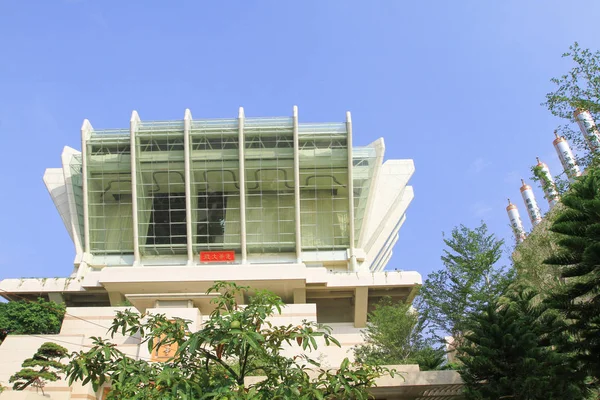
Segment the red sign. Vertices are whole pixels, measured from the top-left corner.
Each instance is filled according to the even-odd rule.
[[[232,250],[225,251],[200,251],[200,262],[218,262],[222,263],[227,262],[231,262],[235,261],[235,252]]]

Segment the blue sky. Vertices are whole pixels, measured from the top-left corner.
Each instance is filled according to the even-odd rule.
[[[248,116],[288,116],[298,104],[302,121],[343,121],[347,109],[353,113],[355,145],[365,145],[382,136],[386,139],[386,158],[413,158],[415,196],[388,269],[417,270],[424,275],[441,266],[442,234],[460,223],[472,226],[485,219],[493,232],[512,241],[504,208],[507,196],[517,201],[526,227],[530,226],[519,194],[520,178],[530,176],[529,169],[539,155],[556,174],[559,164],[552,146],[553,130],[560,122],[540,105],[552,85],[549,79],[567,71],[571,64],[559,57],[575,41],[594,50],[600,48],[597,26],[600,2],[522,1],[266,1],[212,2],[0,0],[0,136],[5,146],[0,162],[3,183],[0,209],[0,278],[66,276],[72,271],[73,247],[41,179],[46,167],[60,167],[60,154],[65,144],[80,149],[80,127],[85,117],[97,128],[127,127],[133,108],[148,120],[180,119],[188,107],[196,118],[236,117],[238,107],[243,105]],[[543,212],[548,208],[538,189],[536,193]]]

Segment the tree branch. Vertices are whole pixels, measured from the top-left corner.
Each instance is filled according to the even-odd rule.
[[[229,372],[232,376],[236,378],[236,382],[239,378],[239,377],[237,373],[228,365],[224,362],[213,355],[207,350],[202,348],[198,349],[203,352],[207,358],[208,358],[214,361],[219,364]]]

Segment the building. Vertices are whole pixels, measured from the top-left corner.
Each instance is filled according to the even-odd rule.
[[[7,279],[0,282],[0,294],[8,299],[44,297],[68,305],[59,340],[70,343],[70,350],[89,342],[89,336],[103,336],[116,308],[129,303],[141,312],[161,312],[188,319],[198,327],[211,309],[206,291],[215,281],[228,280],[255,288],[268,289],[281,296],[288,306],[275,321],[290,324],[307,318],[331,325],[343,348],[324,348],[319,356],[331,365],[337,365],[362,338],[359,330],[366,325],[368,309],[383,296],[411,302],[422,277],[414,271],[384,272],[414,193],[408,182],[415,168],[412,160],[384,160],[384,143],[382,138],[366,146],[353,146],[352,121],[349,112],[344,123],[299,123],[296,107],[291,118],[246,118],[241,107],[237,119],[194,120],[187,109],[183,120],[143,122],[134,110],[128,129],[94,130],[86,119],[82,127],[82,151],[64,148],[61,168],[49,168],[43,179],[73,241],[75,250],[74,271],[70,277],[51,279]],[[6,381],[28,354],[16,354],[13,348],[37,348],[40,338],[10,336],[0,348],[0,358],[7,361],[0,366],[0,381]],[[98,398],[89,388],[69,388],[63,385],[54,398]],[[153,356],[124,336],[118,344],[135,356]]]

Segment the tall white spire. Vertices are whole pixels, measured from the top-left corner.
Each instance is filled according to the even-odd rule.
[[[521,179],[522,185],[520,189],[523,200],[527,209],[528,215],[533,226],[536,226],[542,220],[541,213],[536,201],[535,196],[531,187],[525,183],[523,179]]]
[[[571,181],[576,177],[581,175],[581,172],[576,162],[575,158],[571,149],[565,137],[561,136],[560,137],[556,131],[554,133],[556,138],[553,142],[553,144],[560,160],[564,170]]]
[[[523,225],[517,206],[508,199],[508,205],[506,209],[509,219],[511,227],[517,243],[521,243],[525,238],[525,231]]]
[[[540,178],[541,185],[550,208],[554,207],[559,199],[559,195],[553,178],[547,165],[541,161],[536,157],[538,163],[536,164],[537,171],[536,175]]]

